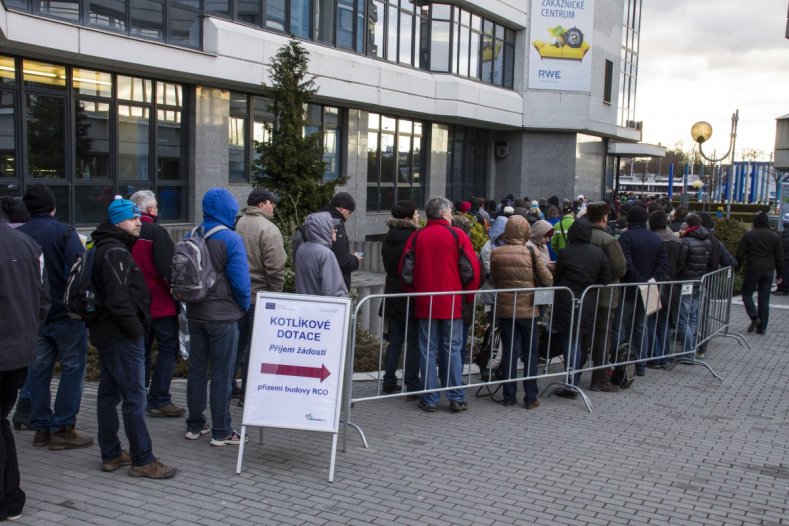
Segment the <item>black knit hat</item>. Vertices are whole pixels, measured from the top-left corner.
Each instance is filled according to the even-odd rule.
[[[23,197],[23,201],[27,209],[31,215],[43,213],[48,213],[52,211],[56,208],[54,193],[47,187],[41,184],[36,184],[28,186]]]
[[[646,223],[648,219],[648,214],[645,208],[638,206],[634,206],[627,214],[627,220],[629,224],[636,223]]]
[[[329,204],[329,206],[336,208],[343,208],[348,210],[351,212],[355,211],[356,205],[355,200],[351,194],[346,192],[339,192],[333,196]]]
[[[256,206],[260,203],[265,201],[269,201],[274,204],[278,204],[280,200],[279,196],[275,193],[264,188],[254,188],[250,193],[247,200],[247,205],[252,206]]]

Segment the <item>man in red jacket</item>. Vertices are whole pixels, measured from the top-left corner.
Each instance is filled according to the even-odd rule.
[[[480,274],[479,261],[468,236],[459,228],[451,227],[452,213],[452,203],[444,197],[434,197],[426,203],[427,225],[410,236],[404,250],[404,257],[410,250],[414,251],[413,286],[408,289],[412,292],[448,292],[466,290],[475,290],[479,288]],[[420,373],[424,390],[439,389],[439,379],[442,387],[462,386],[462,355],[463,327],[462,312],[463,294],[446,294],[415,297],[415,315],[419,322]],[[446,390],[452,412],[466,411],[467,407],[464,389]],[[437,391],[420,395],[419,407],[426,412],[433,412],[441,396]],[[461,280],[459,261],[461,249],[473,268],[473,275],[465,284]],[[435,368],[438,360],[438,376]]]
[[[166,230],[156,222],[158,215],[158,204],[154,193],[149,190],[141,190],[132,195],[130,199],[141,211],[141,236],[131,249],[133,258],[141,270],[151,295],[151,329],[145,340],[146,379],[150,376],[146,413],[151,416],[160,417],[180,417],[186,411],[172,403],[170,391],[171,380],[175,369],[176,357],[179,347],[179,330],[176,303],[170,293],[169,278],[174,245]],[[151,349],[154,339],[158,342],[158,354],[155,367],[151,373]]]

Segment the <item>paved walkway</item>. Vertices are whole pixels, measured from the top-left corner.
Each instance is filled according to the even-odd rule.
[[[619,394],[589,393],[596,411],[588,414],[582,402],[549,397],[534,412],[469,397],[470,411],[456,415],[444,410],[428,415],[402,399],[356,404],[352,419],[364,428],[371,446],[365,450],[355,434],[349,435],[349,451],[338,453],[335,483],[327,483],[331,436],[323,434],[265,429],[262,445],[253,440],[247,445],[243,475],[235,476],[236,448],[210,448],[207,440],[185,441],[183,419],[148,419],[156,455],[179,470],[169,482],[129,478],[125,469],[102,474],[98,448],[57,452],[33,448],[30,430],[16,433],[27,506],[18,524],[129,525],[368,524],[471,525],[494,524],[620,524],[624,525],[749,524],[772,525],[789,524],[789,418],[789,349],[789,310],[773,309],[767,336],[747,335],[752,351],[741,348],[732,338],[712,341],[706,359],[725,381],[719,384],[703,367],[681,366],[670,372],[648,369],[629,391]],[[87,383],[78,425],[82,433],[95,436],[96,383]],[[740,305],[734,305],[734,329],[744,334],[747,320]],[[175,402],[184,406],[185,381],[174,382]],[[241,409],[233,406],[234,425],[240,426]]]

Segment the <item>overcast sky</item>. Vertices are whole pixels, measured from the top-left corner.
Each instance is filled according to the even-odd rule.
[[[713,126],[713,137],[703,150],[710,156],[715,149],[721,156],[728,147],[732,113],[738,108],[740,112],[736,148],[738,157],[745,148],[765,151],[767,161],[774,148],[776,118],[789,113],[789,40],[784,37],[787,18],[787,0],[643,0],[636,113],[636,119],[643,121],[643,141],[671,147],[678,141],[684,141],[686,150],[691,147],[690,128],[695,121],[704,120]]]

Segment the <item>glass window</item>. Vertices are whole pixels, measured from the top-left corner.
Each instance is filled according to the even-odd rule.
[[[47,184],[48,188],[52,191],[55,197],[56,212],[55,217],[58,221],[68,223],[69,221],[69,213],[70,209],[68,195],[69,197],[69,187],[65,185],[53,185]],[[107,202],[104,209],[106,215],[106,208],[110,202]],[[36,183],[40,183],[40,181],[35,181]]]
[[[293,35],[307,39],[310,39],[310,0],[290,0],[290,31]]]
[[[469,76],[477,79],[480,77],[479,70],[480,42],[480,33],[472,31],[470,36],[469,55]]]
[[[119,158],[118,163],[119,179],[126,180],[150,180],[150,109],[145,107],[126,105],[118,105],[118,152]]]
[[[181,107],[182,105],[182,86],[179,84],[157,81],[157,104],[162,105]]]
[[[333,44],[334,32],[335,8],[335,0],[313,0],[314,4],[314,32],[313,39],[328,44]]]
[[[26,11],[30,11],[30,4],[29,0],[5,0],[4,3],[9,7],[18,9]]]
[[[458,46],[458,73],[462,76],[469,76],[469,44],[470,32],[469,28],[465,26],[461,26],[459,31]]]
[[[12,57],[0,56],[0,84],[8,83],[13,84],[15,79],[15,59]]]
[[[107,208],[114,198],[115,192],[114,185],[105,183],[98,185],[81,185],[75,186],[76,197],[75,200],[75,222],[82,224],[96,224],[101,223],[106,216]]]
[[[432,4],[432,11],[431,15],[432,19],[447,20],[451,20],[451,6],[444,4]]]
[[[483,34],[482,38],[481,57],[481,80],[485,82],[491,82],[493,68],[494,48],[494,43],[492,29],[492,23],[486,21],[485,26],[486,30]]]
[[[27,114],[27,138],[28,176],[36,178],[57,179],[65,179],[66,175],[65,154],[65,99],[60,97],[28,94],[26,98]]]
[[[15,177],[18,175],[16,170],[15,133],[15,103],[14,92],[8,91],[0,91],[0,177]]]
[[[157,176],[159,180],[180,180],[183,176],[181,167],[182,151],[182,111],[158,109],[157,113],[156,130],[156,142]]]
[[[400,23],[399,40],[400,44],[399,51],[399,61],[404,64],[412,64],[412,53],[413,31],[413,14],[405,11],[401,11],[400,16]]]
[[[148,103],[152,102],[153,92],[153,86],[151,80],[134,77],[129,77],[118,75],[116,80],[117,84],[117,95],[118,99],[139,102],[144,102]]]
[[[323,108],[324,153],[322,158],[326,164],[325,180],[334,180],[340,177],[340,165],[339,161],[340,145],[340,127],[339,108],[327,106]]]
[[[398,30],[398,10],[396,4],[396,0],[394,0],[395,5],[391,5],[392,0],[390,0],[390,4],[387,8],[387,40],[386,59],[395,62],[397,61],[397,54],[398,48],[397,44]]]
[[[229,170],[229,181],[232,183],[241,183],[248,182],[247,157],[247,141],[248,103],[246,94],[231,92],[230,97],[230,111],[228,136]]]
[[[89,0],[88,5],[88,24],[106,29],[123,32],[126,32],[126,2],[123,0]]]
[[[69,21],[79,21],[80,15],[79,0],[41,0],[38,2],[39,8],[39,12],[43,15]]]
[[[370,113],[368,117],[368,164],[367,168],[368,198],[367,211],[378,211],[390,209],[397,200],[415,198],[421,202],[421,167],[422,133],[423,127],[421,123],[408,120],[383,117],[379,119],[379,115]],[[380,121],[382,132],[376,131]]]
[[[253,110],[253,146],[252,159],[256,161],[261,157],[257,150],[259,144],[270,140],[271,132],[275,119],[273,114],[269,110],[270,100],[263,97],[252,97]]]
[[[111,177],[110,160],[110,103],[84,100],[77,100],[75,107],[75,179],[106,179]]]
[[[237,15],[236,16],[237,20],[254,25],[259,26],[261,22],[260,9],[260,0],[236,0]]]
[[[381,58],[384,58],[384,49],[385,27],[384,23],[385,15],[384,5],[382,1],[378,0],[372,0],[369,5],[367,31],[367,54]]]
[[[135,0],[129,4],[130,16],[130,35],[157,40],[164,40],[164,13],[162,0]]]
[[[169,9],[170,17],[170,24],[168,30],[168,43],[186,47],[199,48],[201,44],[201,16],[199,12],[171,6]]]
[[[216,15],[222,17],[229,17],[229,4],[228,0],[204,0],[204,11],[209,14]]]
[[[280,31],[285,31],[285,22],[286,18],[285,14],[286,6],[286,0],[267,0],[266,5],[266,27]]]
[[[354,49],[354,37],[353,35],[355,19],[354,14],[354,0],[337,0],[337,27],[336,42],[338,48],[347,49]]]
[[[108,73],[84,69],[73,68],[72,73],[72,83],[75,93],[91,96],[108,98],[112,96],[112,75]]]
[[[365,51],[364,45],[366,32],[366,0],[356,0],[356,39],[355,50],[359,53],[364,53]]]
[[[438,72],[449,72],[450,33],[450,22],[434,21],[431,24],[430,70]]]
[[[169,5],[175,5],[190,8],[194,10],[200,10],[200,0],[171,0]]]
[[[23,60],[23,79],[26,86],[33,87],[40,87],[52,89],[64,90],[66,86],[66,68],[63,66],[40,62],[29,60]]]
[[[187,187],[183,186],[158,185],[156,189],[157,200],[159,211],[158,219],[161,221],[174,220],[180,220],[184,218],[186,214],[186,206]]]

